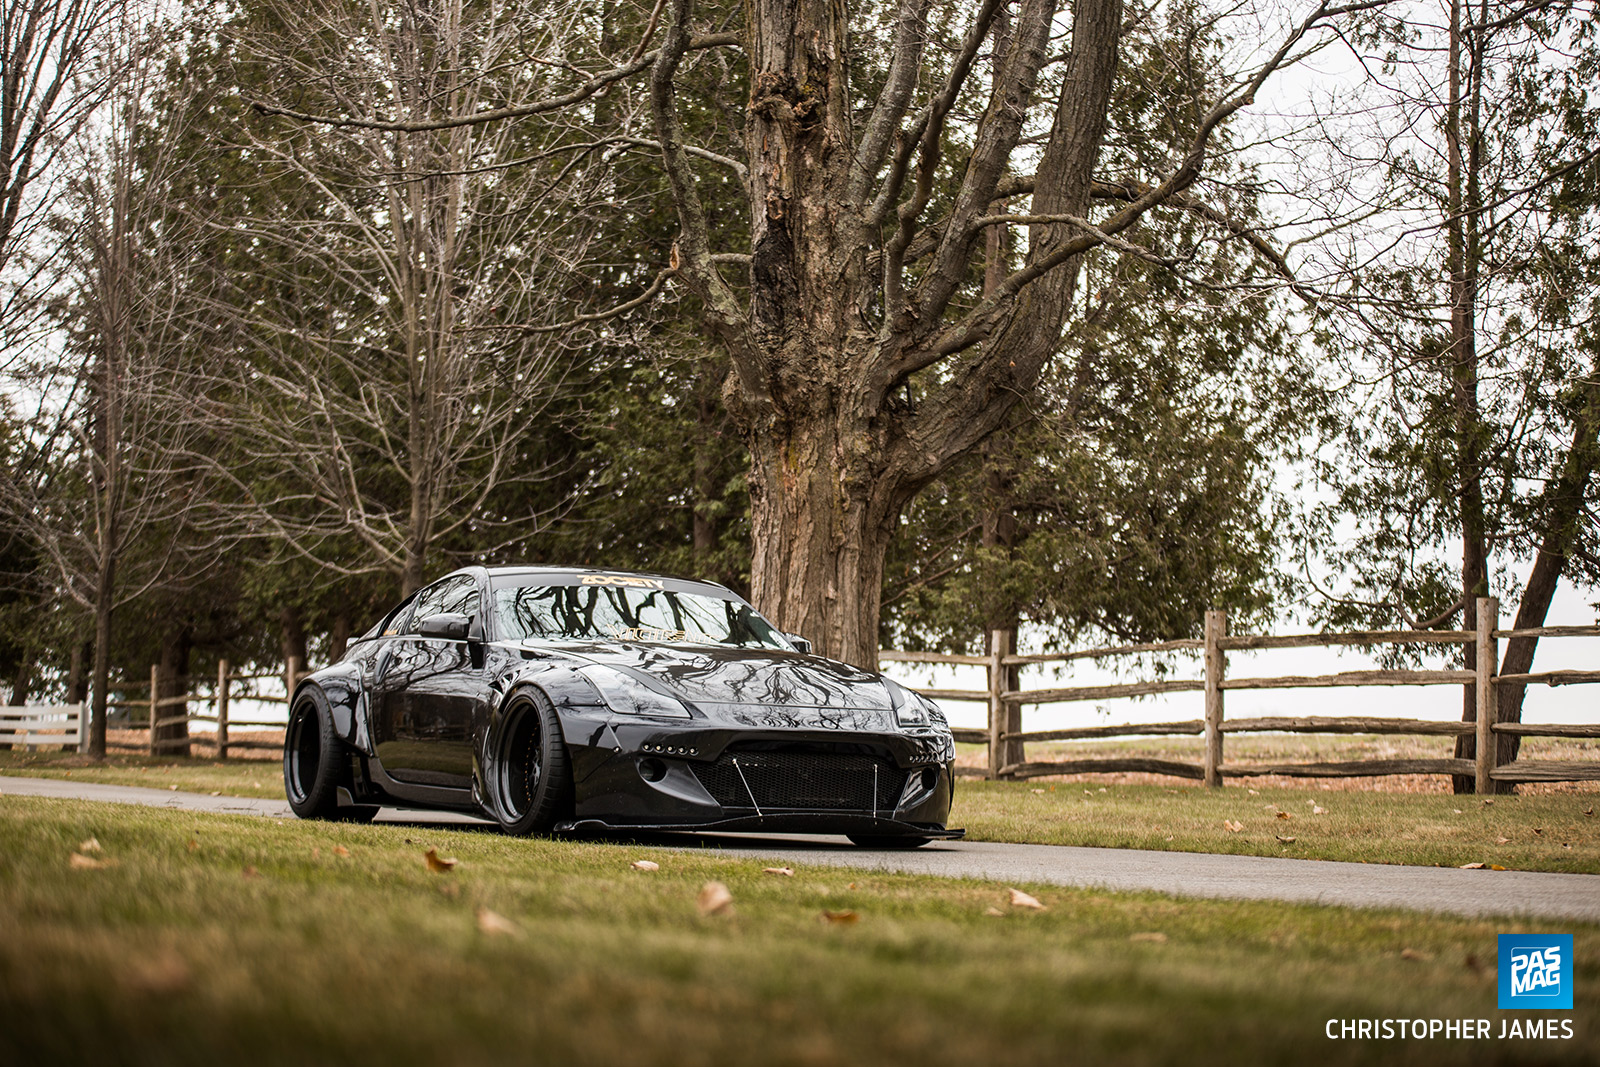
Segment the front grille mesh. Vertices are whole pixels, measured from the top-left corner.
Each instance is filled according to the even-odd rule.
[[[715,763],[694,766],[694,772],[711,795],[725,808],[745,808],[842,811],[891,813],[904,792],[907,773],[883,757],[854,753],[786,751],[725,751]]]

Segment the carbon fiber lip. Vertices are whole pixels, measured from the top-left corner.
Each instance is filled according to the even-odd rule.
[[[869,816],[832,813],[781,813],[764,816],[742,816],[706,821],[663,823],[619,822],[590,818],[560,823],[553,829],[560,833],[611,832],[668,832],[763,831],[777,833],[863,834],[918,837],[936,840],[958,840],[965,836],[965,828],[942,829]]]

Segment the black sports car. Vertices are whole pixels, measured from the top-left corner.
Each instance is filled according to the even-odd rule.
[[[642,574],[547,568],[464,568],[416,592],[354,642],[344,659],[303,679],[292,694],[284,757],[286,791],[293,810],[302,817],[368,819],[380,805],[451,809],[486,814],[512,834],[586,830],[745,830],[843,833],[859,844],[910,847],[964,833],[946,828],[954,784],[952,736],[937,706],[890,680],[813,654],[804,639],[780,633],[739,596],[716,584]]]

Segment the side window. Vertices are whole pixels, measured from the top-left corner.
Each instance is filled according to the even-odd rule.
[[[447,605],[459,599],[464,590],[475,591],[475,581],[469,576],[456,576],[442,581],[426,588],[418,594],[409,622],[405,629],[407,633],[416,633],[422,619],[451,610]]]
[[[396,608],[375,628],[371,636],[377,636],[381,630],[381,636],[386,637],[392,636],[405,632],[408,620],[416,601],[415,594],[413,597],[406,599]]]
[[[441,611],[451,613],[457,613],[470,616],[477,613],[479,605],[479,593],[476,580],[468,576],[462,576],[444,595]]]

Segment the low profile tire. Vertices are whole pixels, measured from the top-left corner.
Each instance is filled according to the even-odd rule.
[[[491,784],[494,813],[503,831],[514,836],[549,833],[572,809],[572,779],[569,759],[558,719],[549,701],[536,691],[515,694],[506,708],[495,744],[495,758]]]
[[[918,848],[930,842],[931,838],[913,835],[852,835],[847,835],[850,841],[859,847],[888,850],[906,850]]]
[[[293,706],[285,734],[283,769],[286,795],[292,810],[301,818],[337,819],[341,817],[336,795],[343,754],[342,743],[334,731],[331,714],[307,692]]]

